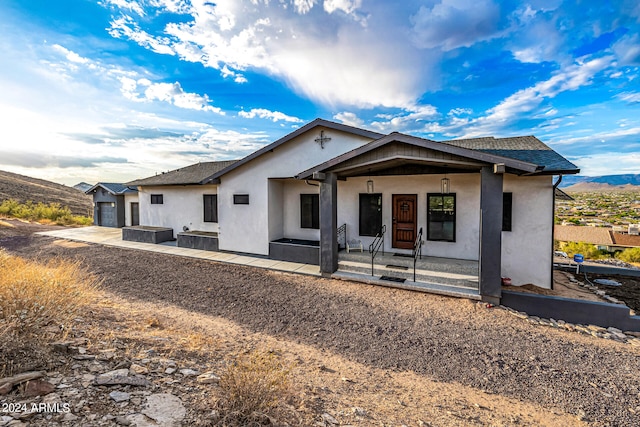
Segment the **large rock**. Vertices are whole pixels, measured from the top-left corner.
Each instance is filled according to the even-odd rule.
[[[148,396],[145,409],[139,414],[134,414],[127,417],[131,424],[137,427],[179,427],[186,414],[186,410],[181,401],[178,397],[171,394],[161,393]]]

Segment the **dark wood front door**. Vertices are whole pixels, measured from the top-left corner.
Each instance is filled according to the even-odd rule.
[[[392,197],[393,212],[392,227],[392,247],[402,249],[412,249],[416,238],[417,216],[417,195],[398,195],[394,194]]]

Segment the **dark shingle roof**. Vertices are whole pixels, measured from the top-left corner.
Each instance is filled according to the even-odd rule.
[[[126,184],[132,186],[153,186],[176,185],[190,185],[203,184],[207,179],[217,172],[237,162],[237,160],[224,161],[206,162],[199,163],[146,178],[132,181]]]
[[[137,192],[137,189],[133,188],[129,188],[128,184],[116,183],[104,183],[100,182],[85,191],[86,194],[89,194],[99,187],[103,188],[113,195],[119,195],[133,192]]]
[[[484,152],[490,154],[506,157],[536,164],[544,167],[541,173],[579,173],[579,168],[539,140],[534,136],[520,136],[516,137],[501,138],[487,137],[468,139],[444,141],[444,143],[457,146]]]

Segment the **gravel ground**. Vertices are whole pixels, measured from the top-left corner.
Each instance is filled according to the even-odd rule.
[[[91,270],[103,277],[105,289],[126,298],[157,303],[169,303],[188,310],[226,318],[248,329],[334,352],[351,360],[376,368],[413,372],[447,383],[455,382],[488,392],[565,410],[594,425],[640,426],[640,350],[627,345],[572,333],[532,325],[514,317],[499,309],[485,309],[470,301],[412,292],[275,272],[254,268],[95,245],[78,248],[50,245],[52,238],[39,237],[20,241],[4,238],[5,246],[18,255],[43,259],[59,256],[83,258]]]

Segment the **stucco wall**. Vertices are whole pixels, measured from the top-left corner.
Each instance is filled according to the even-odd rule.
[[[531,177],[518,177],[511,175],[504,175],[503,192],[513,192],[513,219],[511,232],[502,232],[502,276],[511,278],[514,285],[533,284],[545,288],[551,288],[552,244],[552,229],[553,213],[552,209],[553,185],[551,176]]]
[[[425,244],[423,248],[423,255],[472,260],[479,260],[479,174],[447,174],[451,184],[451,192],[456,194],[456,242],[447,242],[427,241],[427,193],[440,193],[440,179],[445,175],[425,175],[382,177],[371,177],[374,183],[374,193],[382,193],[382,219],[387,228],[384,245],[385,251],[397,253],[408,253],[412,251],[392,248],[392,194],[417,194],[417,228],[422,227]],[[347,223],[347,240],[356,239],[361,240],[366,248],[373,241],[374,237],[359,236],[359,193],[366,193],[366,185],[367,177],[357,177],[338,182],[338,226]]]
[[[124,197],[125,205],[125,226],[132,226],[131,209],[131,203],[133,203],[138,202],[139,198],[138,197],[138,193],[125,193]]]
[[[204,222],[204,209],[203,194],[217,194],[217,185],[198,185],[196,186],[172,186],[150,187],[139,187],[138,195],[140,214],[140,225],[168,227],[173,228],[174,238],[186,226],[191,230],[218,232],[218,223]],[[163,204],[151,204],[151,194],[163,194]]]
[[[319,186],[315,185],[310,185],[303,181],[293,179],[285,181],[284,192],[284,204],[285,208],[283,213],[284,225],[284,237],[297,239],[316,240],[320,240],[320,229],[315,229],[301,228],[301,221],[300,194],[319,194]]]
[[[317,127],[285,143],[273,150],[224,175],[221,179],[218,202],[221,221],[219,240],[220,249],[234,251],[268,255],[270,236],[277,238],[282,212],[299,209],[299,196],[294,208],[283,202],[280,209],[275,205],[268,205],[269,195],[277,204],[278,194],[277,185],[269,188],[269,178],[290,178],[302,171],[364,144],[370,141],[370,139],[334,130]],[[249,194],[250,205],[233,205],[233,194]],[[324,143],[324,150],[314,140],[319,136],[321,130],[325,130],[325,136],[332,140]],[[287,226],[283,225],[283,232]]]

